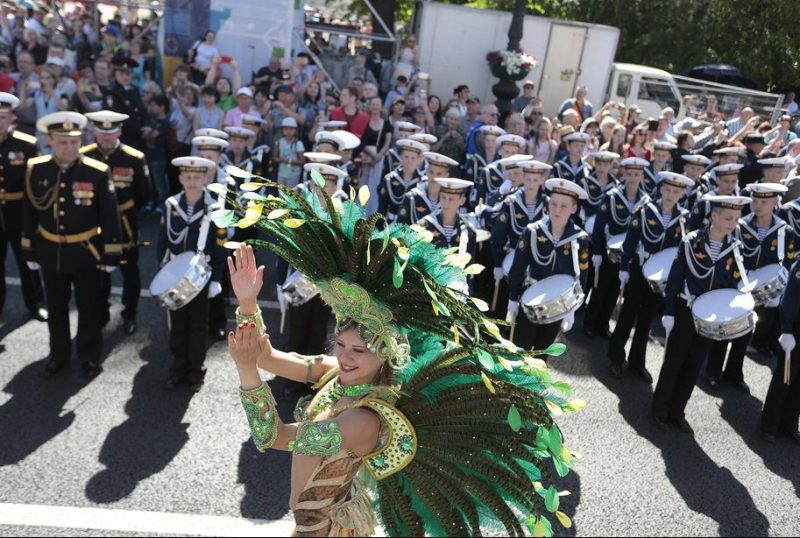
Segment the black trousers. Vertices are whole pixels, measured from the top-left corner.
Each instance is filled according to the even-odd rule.
[[[513,342],[518,346],[526,350],[533,350],[542,351],[555,342],[561,327],[561,321],[541,325],[533,324],[524,313],[521,308],[516,319],[515,333]]]
[[[706,374],[710,377],[718,378],[722,376],[727,380],[734,383],[738,383],[744,380],[743,371],[743,365],[747,349],[752,336],[752,332],[733,340],[719,341],[714,342],[708,356],[706,370]],[[724,374],[723,373],[723,365],[725,365]],[[727,355],[727,364],[725,360]]]
[[[209,315],[208,284],[196,298],[179,310],[169,312],[171,330],[170,331],[170,349],[173,355],[173,363],[170,370],[171,376],[179,381],[185,379],[191,382],[203,381],[205,373],[203,366],[206,358]]]
[[[714,341],[697,334],[691,313],[685,302],[680,301],[676,311],[674,327],[668,339],[664,362],[661,369],[653,397],[652,411],[655,416],[662,419],[672,418],[683,419],[685,415],[685,409],[695,385],[704,361]]]
[[[333,312],[318,295],[300,306],[291,306],[288,310],[290,330],[289,341],[289,350],[304,355],[315,355],[325,353],[328,347],[326,343],[328,323]]]
[[[119,267],[123,280],[123,285],[122,302],[123,306],[122,317],[127,320],[135,320],[137,316],[138,306],[141,290],[141,280],[138,262],[139,255],[137,247],[126,252],[123,257],[123,263]],[[107,311],[110,306],[111,282],[111,275],[107,273],[103,272],[103,287],[104,301]]]
[[[488,240],[477,244],[477,251],[474,262],[483,265],[485,269],[474,278],[473,285],[473,294],[474,296],[487,302],[491,306],[494,289],[494,282],[493,273],[494,263],[491,252],[491,240]]]
[[[781,349],[777,341],[780,336],[779,308],[775,307],[773,308],[767,307],[759,307],[755,309],[758,316],[758,320],[754,334],[751,342],[754,347],[759,348],[770,348],[777,351]]]
[[[600,334],[608,331],[610,319],[613,313],[620,292],[619,271],[619,264],[610,262],[606,254],[604,252],[602,264],[599,270],[598,287],[593,289],[584,320],[584,326]],[[591,286],[595,282],[590,282]]]
[[[629,368],[637,370],[645,367],[646,350],[652,322],[662,298],[653,292],[643,275],[638,262],[632,262],[630,268],[630,278],[624,289],[624,300],[615,329],[608,348],[608,358],[615,364],[622,364],[626,360],[625,347],[631,332],[636,327],[628,356]]]
[[[791,358],[791,385],[784,384],[783,379],[785,368],[785,362],[783,354],[781,354],[767,393],[762,413],[761,424],[763,432],[775,434],[780,429],[790,432],[797,431],[800,417],[800,348],[794,347]],[[800,337],[800,331],[795,329],[794,334],[796,338]]]
[[[23,299],[28,310],[34,310],[44,305],[44,293],[41,279],[38,271],[31,271],[25,263],[21,254],[21,231],[10,231],[0,230],[0,312],[2,312],[7,294],[5,278],[5,262],[9,245],[13,252],[20,276]]]
[[[43,275],[45,288],[48,299],[48,324],[50,339],[50,359],[59,362],[69,362],[72,352],[69,318],[69,306],[73,285],[75,289],[75,295],[78,314],[78,325],[76,341],[78,357],[84,363],[100,363],[102,356],[102,331],[101,320],[103,308],[102,289],[98,284],[103,273],[95,268],[88,268],[82,271],[68,272],[45,269]]]

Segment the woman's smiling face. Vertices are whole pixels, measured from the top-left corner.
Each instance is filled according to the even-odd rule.
[[[376,353],[369,351],[367,345],[360,336],[353,324],[344,330],[336,334],[334,342],[334,354],[338,361],[340,369],[339,377],[342,385],[355,385],[375,382],[380,372],[382,364]]]

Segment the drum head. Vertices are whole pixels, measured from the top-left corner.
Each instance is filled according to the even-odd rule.
[[[507,275],[509,274],[513,264],[514,258],[515,250],[511,250],[504,258],[502,264],[503,271]]]
[[[591,236],[593,232],[594,227],[596,220],[596,215],[592,215],[587,219],[585,223],[584,230]]]
[[[480,243],[489,240],[491,237],[491,232],[487,230],[479,229],[476,232],[476,242]]]
[[[533,307],[550,303],[562,296],[568,290],[572,288],[575,284],[575,280],[572,276],[566,275],[555,275],[541,280],[530,286],[523,294],[520,303]]]
[[[163,267],[156,275],[149,288],[151,295],[155,296],[159,296],[171,289],[184,277],[187,269],[196,255],[196,252],[185,252],[174,258]]]
[[[677,255],[678,247],[670,247],[650,257],[645,263],[642,269],[642,273],[647,280],[660,281],[666,281],[673,262]]]
[[[614,250],[621,250],[626,237],[626,232],[621,234],[613,235],[609,237],[607,245],[609,249]]]
[[[725,322],[740,319],[754,310],[755,304],[753,297],[749,294],[742,293],[734,289],[719,289],[703,294],[695,300],[692,306],[692,312],[695,317],[706,322]]]
[[[752,289],[756,289],[761,287],[778,279],[783,270],[782,266],[778,264],[771,264],[749,272],[747,274],[749,283]],[[739,287],[740,290],[744,288],[744,282],[740,282]]]

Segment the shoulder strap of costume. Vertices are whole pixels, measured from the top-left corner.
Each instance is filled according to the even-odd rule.
[[[405,415],[396,408],[383,400],[371,398],[366,398],[357,402],[353,407],[368,408],[375,412],[379,415],[386,427],[386,439],[380,448],[362,458],[368,470],[376,480],[382,480],[402,470],[411,463],[416,454],[418,444],[416,432],[412,425]]]

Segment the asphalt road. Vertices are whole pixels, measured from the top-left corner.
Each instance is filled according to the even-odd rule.
[[[289,457],[280,453],[259,454],[251,444],[237,395],[237,377],[223,343],[213,343],[208,352],[206,385],[199,394],[162,389],[170,363],[164,310],[151,298],[141,300],[139,332],[124,338],[117,314],[104,333],[107,356],[102,374],[90,383],[81,378],[77,364],[53,380],[41,378],[47,350],[47,326],[25,318],[19,287],[11,285],[0,334],[0,535],[53,536],[108,536],[243,533],[281,536],[291,527],[288,509]],[[800,534],[800,445],[784,440],[769,446],[758,438],[758,420],[774,364],[756,356],[746,361],[744,373],[754,392],[748,397],[726,387],[714,394],[699,384],[686,411],[696,436],[659,431],[651,424],[648,411],[653,388],[629,376],[617,381],[608,374],[604,340],[590,341],[576,329],[565,340],[569,353],[551,363],[558,377],[572,383],[575,395],[590,402],[584,411],[560,419],[568,445],[582,455],[573,474],[561,485],[573,493],[562,500],[562,509],[573,518],[575,526],[561,535],[713,535],[784,536]],[[144,252],[142,273],[146,285],[157,267],[154,252]],[[648,368],[657,377],[662,347],[651,343],[648,352]],[[155,223],[145,225],[145,239],[153,239]],[[268,325],[277,327],[276,311],[269,311]],[[268,277],[264,299],[275,289]],[[281,409],[287,418],[292,404],[284,402]],[[283,337],[273,334],[277,348]],[[13,276],[12,261],[5,264]]]

